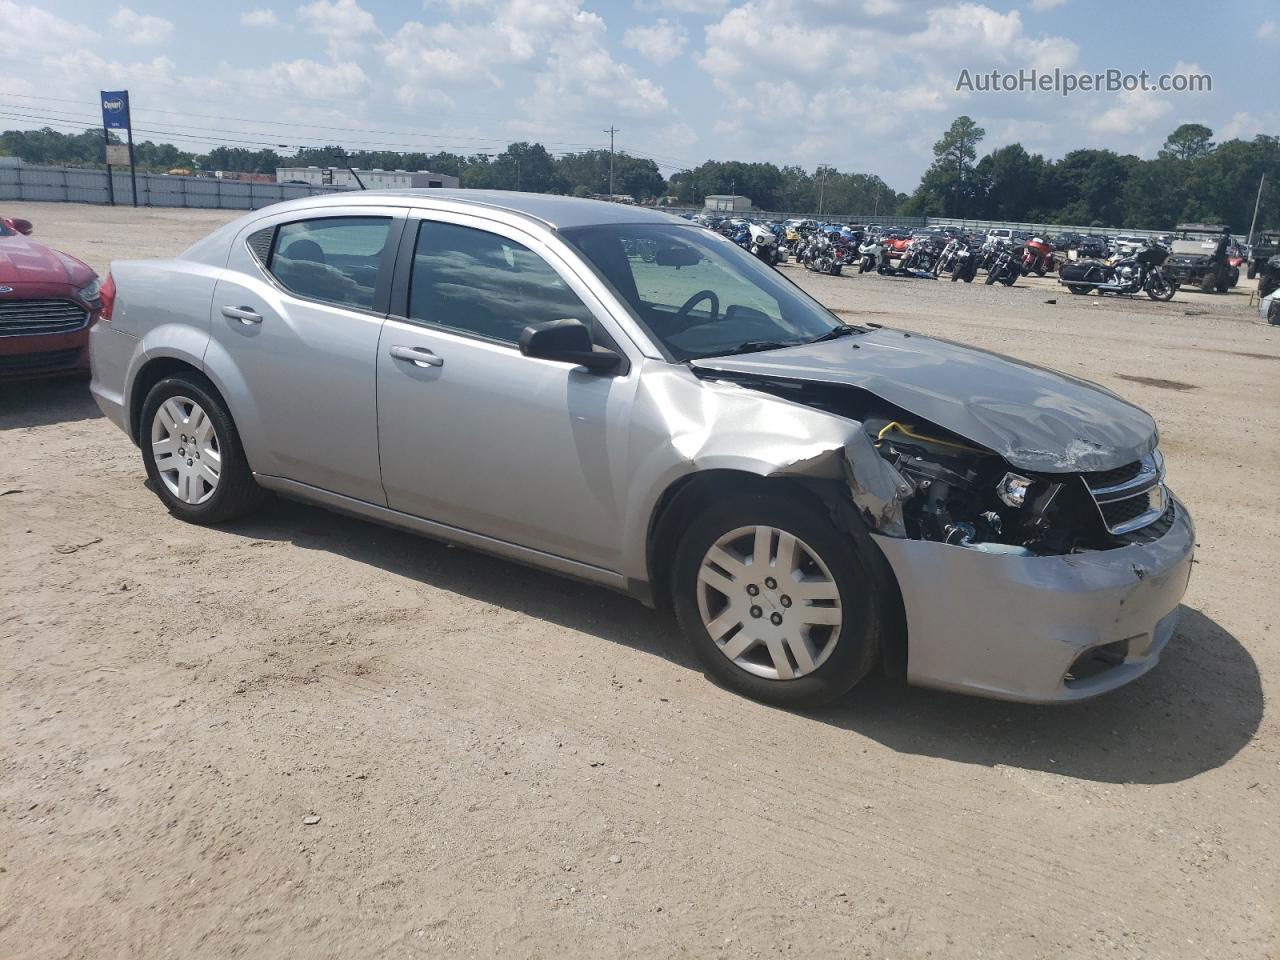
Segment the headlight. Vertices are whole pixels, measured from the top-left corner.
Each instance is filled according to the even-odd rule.
[[[996,490],[998,498],[1006,505],[1012,507],[1020,507],[1024,504],[1028,490],[1033,482],[1031,479],[1009,472],[998,482]]]
[[[78,290],[77,293],[84,301],[91,303],[95,303],[100,299],[101,289],[101,282],[100,278],[96,278],[88,285]]]

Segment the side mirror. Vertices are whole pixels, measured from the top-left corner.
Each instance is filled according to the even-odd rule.
[[[623,359],[614,351],[595,349],[587,326],[577,319],[561,319],[526,326],[521,335],[519,345],[522,354],[529,357],[572,363],[594,372],[604,372],[616,369]]]
[[[33,225],[29,220],[17,218],[12,218],[10,222],[15,230],[24,235],[30,235],[33,231]]]

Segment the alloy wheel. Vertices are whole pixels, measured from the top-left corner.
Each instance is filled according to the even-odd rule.
[[[192,505],[204,503],[215,493],[222,467],[219,442],[213,422],[198,403],[186,396],[174,396],[165,400],[156,411],[151,427],[151,442],[157,474],[171,494],[183,502]]]
[[[830,571],[814,549],[787,531],[769,526],[747,526],[724,533],[707,551],[698,570],[697,605],[704,627],[723,655],[743,670],[766,679],[791,680],[813,673],[831,656],[839,639],[842,617],[839,589]]]

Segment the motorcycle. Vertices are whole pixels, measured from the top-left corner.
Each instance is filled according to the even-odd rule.
[[[935,277],[944,272],[949,273],[951,282],[961,280],[970,284],[976,275],[978,264],[976,255],[967,243],[957,237],[952,237],[944,248],[934,266]]]
[[[998,247],[992,259],[985,282],[988,285],[992,285],[998,281],[1007,286],[1011,286],[1022,276],[1020,261],[1016,256],[1011,245],[1006,242],[999,242]]]
[[[864,273],[872,269],[876,269],[883,273],[883,245],[878,238],[872,237],[858,247],[858,252],[860,259],[859,273]]]
[[[1053,272],[1058,269],[1058,263],[1054,253],[1054,247],[1046,241],[1040,237],[1033,237],[1025,246],[1022,258],[1021,271],[1024,276],[1033,272],[1042,277],[1049,272]]]
[[[1180,286],[1178,282],[1164,273],[1162,265],[1169,255],[1165,248],[1154,245],[1132,256],[1119,259],[1110,264],[1095,260],[1081,260],[1062,266],[1059,283],[1065,285],[1074,295],[1085,295],[1096,289],[1100,296],[1106,294],[1132,296],[1145,292],[1151,300],[1169,301]]]
[[[772,266],[776,266],[780,259],[777,238],[773,232],[764,226],[752,223],[745,226],[747,236],[746,249],[760,260]]]
[[[819,232],[814,234],[803,251],[800,258],[804,266],[812,271],[833,276],[839,275],[843,265],[838,261],[835,247],[827,236]]]

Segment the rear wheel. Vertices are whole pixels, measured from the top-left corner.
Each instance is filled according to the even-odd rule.
[[[784,496],[743,496],[721,502],[701,514],[681,539],[674,563],[672,593],[679,625],[709,674],[724,685],[754,699],[789,707],[813,706],[839,697],[863,679],[872,667],[885,633],[884,618],[891,587],[887,566],[866,533],[846,534],[834,529],[830,516],[807,503]]]
[[[1087,295],[1090,291],[1091,288],[1087,285],[1079,284],[1067,284],[1069,291],[1074,295]]]
[[[172,514],[194,524],[215,524],[242,516],[259,506],[267,495],[255,482],[243,452],[236,429],[217,392],[206,378],[193,371],[160,380],[148,393],[142,410],[140,438],[144,462],[153,489]]]
[[[1213,273],[1206,273],[1201,279],[1199,285],[1200,291],[1204,293],[1211,293],[1215,291],[1217,285],[1216,278]]]

